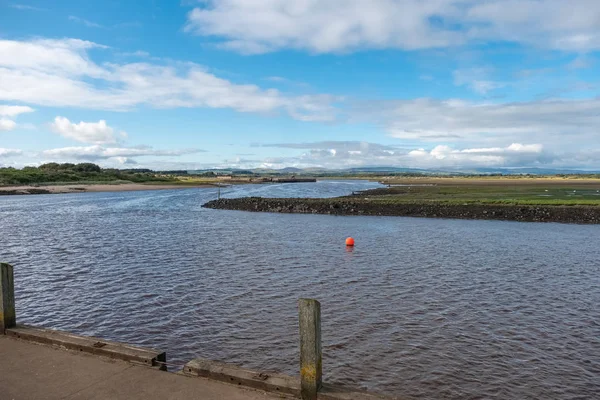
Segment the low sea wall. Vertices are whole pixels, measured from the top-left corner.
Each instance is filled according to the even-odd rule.
[[[362,199],[340,198],[316,199],[292,198],[282,199],[272,198],[248,197],[244,198],[214,200],[202,205],[207,208],[260,212],[347,215],[394,216],[465,219],[502,220],[533,222],[549,222],[595,224],[600,223],[600,207],[590,206],[537,206],[490,204],[407,203],[387,202],[379,200],[371,201]]]

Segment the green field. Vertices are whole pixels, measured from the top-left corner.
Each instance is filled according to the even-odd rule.
[[[415,180],[398,182],[387,181],[393,185],[388,189],[379,189],[363,193],[355,197],[366,198],[373,201],[400,203],[418,203],[433,202],[457,204],[500,204],[523,205],[600,205],[600,180],[592,179],[582,180],[547,178],[531,178],[526,180],[508,179],[458,179],[447,178],[434,181]],[[410,186],[393,186],[394,184],[408,185]]]

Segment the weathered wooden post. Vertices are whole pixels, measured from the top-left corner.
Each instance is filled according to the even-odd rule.
[[[321,319],[320,304],[317,300],[311,299],[299,299],[300,353],[301,398],[304,400],[317,400],[317,393],[321,387],[322,381],[322,360],[321,337]]]
[[[6,329],[16,326],[15,302],[14,299],[14,285],[13,268],[11,265],[4,263],[0,263],[0,334],[4,334]]]

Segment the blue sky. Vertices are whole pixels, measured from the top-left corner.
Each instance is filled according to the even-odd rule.
[[[95,162],[104,166],[190,169],[216,167],[322,167],[393,166],[425,168],[523,167],[600,169],[600,2],[593,0],[297,0],[110,1],[0,1],[0,165],[18,167],[46,162]]]

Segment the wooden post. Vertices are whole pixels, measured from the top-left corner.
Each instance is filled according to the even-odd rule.
[[[0,334],[4,334],[6,329],[14,327],[16,324],[15,304],[14,297],[14,287],[13,268],[11,265],[4,263],[0,263]]]
[[[304,400],[317,400],[317,393],[321,387],[322,381],[322,364],[320,304],[317,300],[311,299],[299,299],[300,353],[301,398]]]

